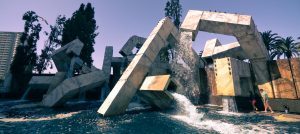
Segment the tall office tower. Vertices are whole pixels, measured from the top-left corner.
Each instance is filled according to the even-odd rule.
[[[10,67],[11,62],[12,64],[13,58],[16,52],[16,48],[20,43],[21,32],[1,32],[0,30],[0,93],[3,93],[8,92],[9,89],[7,89],[3,86],[5,86],[5,81],[6,77],[9,73]]]

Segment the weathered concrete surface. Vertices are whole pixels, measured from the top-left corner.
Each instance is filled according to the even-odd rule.
[[[95,71],[87,74],[83,74],[75,77],[70,78],[65,80],[49,93],[48,94],[44,96],[42,103],[45,106],[50,107],[63,105],[68,99],[72,97],[81,90],[85,91],[88,90],[101,86],[105,81],[107,79],[104,74],[103,71]]]
[[[212,67],[213,65],[214,64],[210,65],[208,66],[210,67],[205,68],[205,69],[207,73],[207,82],[208,87],[207,87],[209,91],[209,95],[208,102],[206,103],[211,104],[218,105],[222,105],[222,97],[217,95],[217,88],[215,78],[216,80],[215,75],[214,68]]]
[[[294,80],[296,87],[297,95],[299,99],[300,97],[300,58],[292,58],[291,60],[290,58],[291,64],[291,68],[292,66]]]
[[[79,56],[84,45],[79,39],[76,39],[74,40],[62,47],[53,52],[52,57],[53,60],[58,71],[61,72],[66,72],[68,71],[72,56],[71,58],[69,55],[74,55]]]
[[[201,11],[190,10],[187,15],[180,28],[184,31],[188,31],[193,32],[193,39],[195,39],[198,31],[203,31],[222,34],[235,36],[243,49],[246,53],[249,59],[260,58],[264,58],[268,59],[269,58],[267,50],[266,50],[259,33],[256,28],[253,20],[251,16],[245,15],[234,14],[217,12]]]
[[[172,22],[169,18],[163,18],[153,30],[136,55],[126,69],[119,80],[114,87],[97,112],[105,116],[114,115],[119,114],[125,112],[126,109],[130,101],[136,92],[138,90],[151,67],[151,63],[153,63],[158,54],[161,49],[167,45],[167,40],[170,35],[176,35],[177,30],[174,34],[173,28],[176,28]]]
[[[173,100],[173,97],[167,89],[171,80],[170,75],[159,75],[157,76],[150,76],[146,77],[140,89],[140,92],[138,93],[142,100],[147,102],[153,106],[163,109],[170,107],[171,104]]]
[[[105,51],[103,63],[102,68],[102,72],[103,70],[104,74],[110,76],[111,72],[111,66],[113,55],[113,47],[111,46],[106,46]]]
[[[284,112],[285,108],[284,110],[284,105],[288,106],[289,110],[289,112],[291,112],[300,113],[300,100],[298,99],[279,99],[275,98],[277,99],[270,99],[269,102],[273,110],[277,111],[281,111]]]
[[[51,81],[49,81],[50,83],[49,87],[47,91],[47,95],[49,93],[54,89],[63,81],[66,79],[66,72],[57,72],[54,77],[53,77]]]
[[[140,46],[146,41],[146,38],[140,37],[135,35],[131,37],[130,37],[127,42],[123,46],[119,52],[122,56],[128,56],[133,54],[132,51],[136,46],[137,48],[137,45],[141,45]]]
[[[289,65],[289,61],[286,59],[279,59],[281,60],[272,61],[268,64],[270,64],[270,71],[271,73],[273,86],[274,90],[275,98],[280,98],[293,99],[297,99],[296,90],[293,81],[292,73],[291,69]]]
[[[239,60],[232,58],[223,58],[219,59],[215,59],[214,63],[215,67],[215,72],[217,91],[217,95],[226,96],[242,96],[246,97],[250,95],[249,92],[253,92],[251,79],[250,68],[249,64]]]
[[[244,59],[246,59],[246,57],[245,53],[238,42],[234,42],[229,44],[223,45],[221,45],[219,41],[216,39],[211,39],[206,42],[204,50],[202,56],[204,58],[211,58],[215,59],[219,58],[230,57],[243,60]]]
[[[203,31],[222,34],[229,35],[236,37],[241,47],[247,56],[246,58],[251,60],[253,67],[258,85],[259,88],[262,88],[271,93],[272,89],[268,72],[268,67],[266,63],[269,58],[268,51],[267,51],[259,33],[257,29],[251,16],[245,15],[234,14],[217,12],[201,11],[190,10],[187,15],[182,24],[180,28],[182,32],[192,32],[192,41],[196,38],[198,31]]]
[[[32,76],[31,80],[29,81],[29,85],[31,88],[32,89],[48,89],[49,86],[54,77],[55,76]]]
[[[215,46],[216,47],[220,46],[222,45],[216,37],[215,39],[211,39],[206,41],[203,51],[202,56],[203,58],[210,57],[213,55],[214,55]]]

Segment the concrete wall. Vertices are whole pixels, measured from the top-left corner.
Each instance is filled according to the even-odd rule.
[[[291,59],[291,67],[288,60],[286,59],[282,59],[274,61],[272,61],[269,63],[270,67],[270,70],[272,79],[273,89],[275,97],[276,98],[295,99],[299,98],[299,93],[300,83],[299,85],[300,72],[299,67],[300,69],[300,59],[298,58],[294,58],[296,59]],[[294,76],[294,80],[293,78]]]

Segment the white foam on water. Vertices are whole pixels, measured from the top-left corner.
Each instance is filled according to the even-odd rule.
[[[213,130],[223,134],[229,134],[238,133],[236,134],[243,133],[253,134],[262,133],[273,133],[278,132],[275,127],[271,124],[243,124],[237,125],[217,120],[213,120],[203,119],[204,113],[198,113],[197,110],[196,106],[195,106],[183,95],[175,93],[171,94],[173,95],[178,105],[176,111],[178,111],[174,114],[170,115],[171,117],[172,118],[177,120],[182,121],[194,127],[201,129]],[[230,115],[235,116],[237,115],[237,119],[241,114],[236,114],[225,112],[219,112],[222,114]]]
[[[241,116],[245,114],[241,113],[231,112],[225,111],[215,111],[218,113],[222,115],[233,116]]]

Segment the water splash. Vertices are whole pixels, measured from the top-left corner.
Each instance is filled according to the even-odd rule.
[[[194,127],[201,129],[213,130],[223,134],[242,133],[248,133],[252,134],[261,133],[271,133],[278,132],[272,124],[260,124],[258,127],[258,124],[254,124],[248,123],[250,124],[239,125],[233,124],[219,120],[215,120],[207,119],[204,117],[205,113],[198,112],[197,107],[192,104],[189,99],[188,99],[183,95],[177,93],[173,93],[172,95],[176,101],[176,109],[175,107],[176,112],[171,114],[170,113],[171,118],[181,121],[182,121]],[[238,116],[235,114],[228,114],[228,116],[234,116],[238,118],[243,115],[238,114]],[[221,114],[224,113],[225,112],[221,112]]]
[[[173,93],[174,98],[176,101],[177,102],[176,107],[176,112],[174,116],[173,117],[180,119],[185,119],[197,121],[201,120],[204,114],[202,113],[198,113],[197,108],[197,107],[192,104],[188,98],[187,98],[183,95],[177,93]]]

